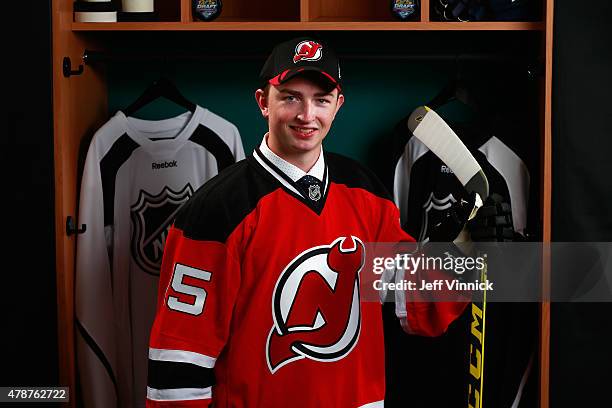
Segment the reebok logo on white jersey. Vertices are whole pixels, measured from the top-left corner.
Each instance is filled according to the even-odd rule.
[[[440,170],[442,173],[453,174],[453,173],[452,169],[451,169],[445,165],[442,165]]]
[[[177,162],[178,161],[174,160],[170,162],[163,161],[165,162],[159,163],[152,163],[152,169],[161,169],[173,167],[177,167]]]

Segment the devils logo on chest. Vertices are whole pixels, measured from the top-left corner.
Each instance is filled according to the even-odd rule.
[[[280,275],[273,292],[272,307],[274,324],[270,331],[266,347],[266,353],[269,370],[273,373],[285,365],[304,358],[324,362],[336,361],[348,355],[357,343],[359,337],[361,322],[361,315],[359,289],[359,273],[364,265],[365,251],[363,243],[356,237],[340,237],[330,244],[308,249],[293,259]]]

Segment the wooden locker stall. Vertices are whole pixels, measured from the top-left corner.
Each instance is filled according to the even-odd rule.
[[[374,32],[378,35],[391,37],[394,32],[418,31],[420,36],[443,32],[469,32],[484,36],[494,31],[523,40],[525,32],[532,39],[539,41],[538,59],[542,61],[542,72],[538,80],[539,92],[540,141],[533,141],[540,158],[540,172],[533,177],[539,177],[541,236],[543,242],[551,242],[551,95],[553,24],[553,0],[543,0],[542,20],[535,22],[447,22],[433,21],[430,0],[421,0],[420,22],[402,22],[393,19],[389,11],[389,1],[350,0],[270,0],[261,2],[249,0],[224,0],[222,16],[211,22],[201,22],[193,18],[190,0],[155,1],[160,20],[155,22],[73,23],[73,0],[52,0],[54,145],[55,149],[56,263],[57,282],[60,384],[71,388],[71,406],[75,406],[76,380],[74,310],[75,234],[67,232],[67,221],[70,216],[73,221],[77,213],[78,169],[79,151],[82,140],[99,128],[109,118],[107,77],[103,65],[86,65],[83,60],[84,50],[109,50],[119,37],[144,36],[155,31],[156,38],[174,35],[218,38],[222,36],[244,32],[245,37],[251,32],[311,32],[316,31],[362,33]],[[540,308],[540,407],[548,407],[548,360],[550,308],[548,302],[543,302]],[[544,291],[549,285],[549,264],[546,257],[543,261],[542,275]]]

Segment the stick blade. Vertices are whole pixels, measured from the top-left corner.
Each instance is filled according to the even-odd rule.
[[[436,112],[425,106],[419,106],[410,115],[407,122],[407,126],[414,136],[427,146],[442,162],[450,168],[469,193],[474,192],[478,193],[483,200],[488,197],[489,191],[488,181],[481,167],[471,153],[452,129]]]

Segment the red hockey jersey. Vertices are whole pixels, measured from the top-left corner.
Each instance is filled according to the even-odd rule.
[[[382,407],[385,393],[384,350],[380,303],[362,301],[360,297],[360,272],[364,265],[366,242],[413,241],[400,227],[398,210],[373,175],[354,161],[325,152],[325,168],[320,199],[314,201],[305,196],[300,188],[257,149],[253,156],[227,169],[204,186],[183,206],[168,237],[163,259],[156,319],[151,333],[149,359],[148,407],[184,407],[207,406],[214,401],[216,407]],[[445,328],[455,315],[435,315],[422,303],[409,312],[428,335]]]

